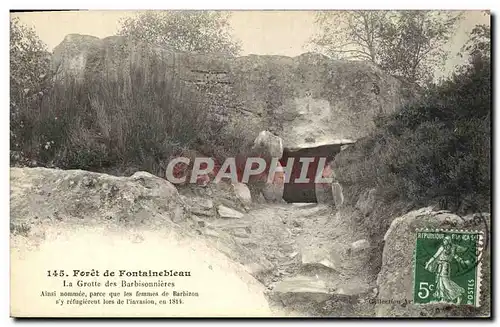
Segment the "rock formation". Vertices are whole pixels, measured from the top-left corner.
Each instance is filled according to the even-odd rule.
[[[234,58],[217,55],[205,55],[173,52],[165,49],[129,42],[124,37],[116,36],[101,39],[91,36],[70,34],[53,51],[52,70],[58,80],[70,75],[82,81],[94,78],[119,81],[123,87],[130,87],[130,78],[136,68],[142,71],[145,81],[153,75],[173,82],[181,88],[201,91],[213,116],[230,124],[240,124],[242,133],[252,140],[263,130],[269,130],[283,139],[283,148],[311,147],[340,142],[345,139],[357,139],[366,135],[373,127],[373,118],[380,113],[395,112],[406,100],[406,91],[401,82],[385,73],[370,63],[359,61],[334,61],[320,54],[308,53],[294,57],[255,55]],[[187,95],[182,101],[190,101]]]

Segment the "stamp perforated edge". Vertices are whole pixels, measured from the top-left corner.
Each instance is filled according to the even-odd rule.
[[[479,308],[481,304],[482,288],[482,262],[483,254],[484,236],[484,232],[480,230],[455,229],[433,228],[416,228],[414,232],[414,239],[413,262],[412,266],[413,272],[412,295],[412,299],[416,298],[415,297],[415,287],[414,289],[416,269],[415,270],[416,262],[416,238],[417,233],[422,232],[436,232],[451,233],[474,234],[478,234],[479,238],[477,246],[480,252],[477,257],[476,274],[477,278],[476,283],[476,295],[474,307]],[[415,305],[424,306],[429,306],[433,305],[440,304],[439,302],[435,302],[431,303],[414,303]],[[443,302],[443,304],[454,305],[451,303]]]

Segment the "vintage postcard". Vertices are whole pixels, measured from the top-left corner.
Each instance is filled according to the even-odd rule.
[[[75,10],[67,11],[10,12],[10,316],[16,318],[39,317],[170,317],[441,318],[491,318],[491,165],[491,19],[489,11],[418,10],[238,11],[178,10],[123,11]]]

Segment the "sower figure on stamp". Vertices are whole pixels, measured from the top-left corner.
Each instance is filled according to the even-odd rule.
[[[460,264],[469,264],[468,260],[464,260],[457,255],[466,251],[466,248],[451,242],[451,236],[446,236],[443,240],[442,244],[433,256],[429,259],[425,265],[425,269],[435,274],[436,278],[436,286],[434,296],[439,301],[449,302],[453,303],[460,304],[462,297],[466,290],[454,282],[451,278],[451,264],[454,259]]]

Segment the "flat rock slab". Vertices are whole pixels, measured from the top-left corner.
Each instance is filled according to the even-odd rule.
[[[307,217],[315,217],[324,215],[329,213],[333,210],[328,206],[323,204],[314,204],[312,205],[308,205],[298,206],[298,207],[293,213],[294,216]]]
[[[341,256],[333,251],[330,251],[324,248],[310,247],[301,249],[302,255],[302,265],[319,265],[335,270],[339,269],[340,267]]]
[[[282,293],[318,293],[329,294],[328,289],[327,282],[321,279],[315,277],[307,276],[297,276],[283,279],[282,281],[275,284],[274,291]]]
[[[244,214],[238,211],[227,207],[223,205],[219,205],[217,208],[219,214],[221,218],[238,219],[240,219],[244,217]]]

